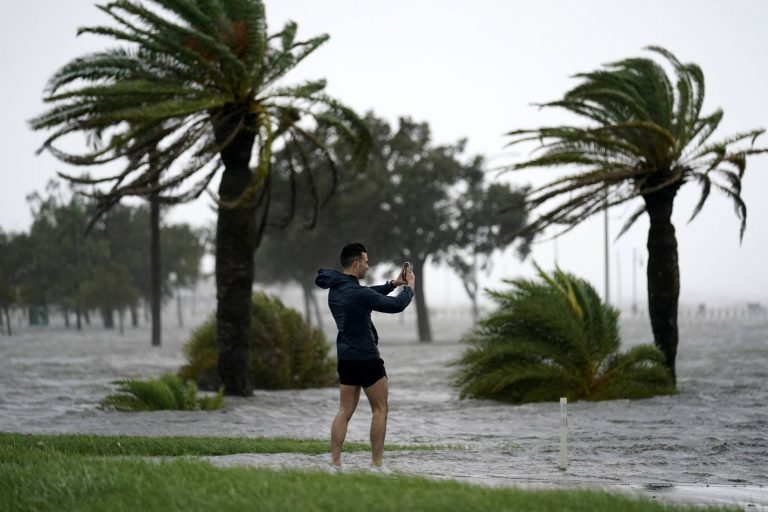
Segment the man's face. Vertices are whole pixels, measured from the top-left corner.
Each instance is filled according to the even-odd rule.
[[[354,266],[356,273],[356,277],[359,279],[363,279],[365,276],[368,269],[368,256],[366,252],[362,252],[361,257],[354,261]]]

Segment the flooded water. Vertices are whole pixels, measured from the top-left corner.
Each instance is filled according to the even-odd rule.
[[[559,471],[559,403],[546,403],[512,406],[489,401],[459,400],[450,383],[452,370],[447,364],[463,352],[458,338],[470,326],[467,318],[435,318],[435,343],[415,344],[413,324],[389,316],[378,319],[382,352],[390,379],[390,410],[387,441],[393,443],[430,443],[453,448],[434,452],[390,452],[386,459],[393,470],[441,478],[456,478],[493,485],[553,485],[627,487],[643,494],[687,502],[754,504],[750,510],[768,510],[768,321],[764,318],[682,320],[678,361],[679,395],[649,399],[568,403],[569,461],[568,471]],[[0,336],[0,431],[32,433],[78,433],[144,435],[285,436],[326,439],[337,404],[336,388],[299,391],[258,391],[251,398],[229,398],[223,411],[124,413],[105,412],[97,409],[98,401],[115,389],[111,382],[120,378],[155,377],[184,363],[181,348],[189,330],[167,329],[162,348],[150,348],[147,328],[127,329],[124,336],[92,327],[83,332],[30,328],[12,337]],[[213,463],[310,468],[327,466],[328,457],[244,455],[210,458]],[[622,325],[625,346],[651,341],[647,319],[624,319]],[[348,440],[367,442],[370,413],[364,397],[350,425]],[[351,467],[365,467],[367,454],[354,454],[346,458]]]

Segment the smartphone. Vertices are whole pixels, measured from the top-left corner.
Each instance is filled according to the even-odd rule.
[[[402,274],[402,279],[405,280],[406,280],[407,274],[410,267],[410,262],[405,262],[403,267]]]

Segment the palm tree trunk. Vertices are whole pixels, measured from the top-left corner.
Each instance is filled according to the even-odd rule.
[[[150,195],[150,230],[151,234],[150,249],[150,293],[152,330],[151,337],[151,346],[161,346],[161,274],[160,222],[160,215],[159,192],[155,191]],[[154,165],[155,158],[153,152],[150,152],[149,158],[152,163],[149,165]],[[156,186],[159,181],[159,173],[153,180],[153,185]]]
[[[647,242],[648,255],[647,278],[649,314],[655,343],[665,355],[666,365],[674,379],[676,379],[675,363],[678,341],[678,332],[679,270],[677,244],[675,232],[671,219],[676,188],[668,188],[644,196],[646,207],[650,220],[650,225]]]
[[[419,342],[429,342],[433,341],[428,310],[425,299],[424,291],[425,281],[425,261],[415,261],[416,269],[420,269],[419,276],[419,280],[415,287],[415,297],[417,317],[417,325]]]
[[[249,203],[232,206],[221,204],[218,210],[215,269],[217,292],[217,322],[219,357],[218,362],[218,373],[226,395],[250,396],[253,391],[250,367],[249,333],[250,327],[256,227],[255,206]],[[255,132],[242,129],[231,139],[232,132],[243,118],[247,126],[253,126],[252,114],[238,113],[236,108],[231,107],[220,113],[214,127],[217,142],[222,145],[229,142],[220,152],[224,168],[218,194],[222,203],[234,201],[251,185],[252,172],[249,166],[251,154],[255,140]]]

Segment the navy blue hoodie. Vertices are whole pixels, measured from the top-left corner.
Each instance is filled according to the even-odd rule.
[[[342,360],[365,360],[379,358],[378,335],[371,319],[371,311],[390,313],[401,313],[409,304],[413,297],[413,290],[406,286],[401,293],[394,297],[387,296],[395,289],[390,283],[369,287],[362,286],[354,276],[344,274],[335,270],[319,269],[315,282],[316,286],[329,290],[328,303],[338,328],[337,343],[337,359]]]

